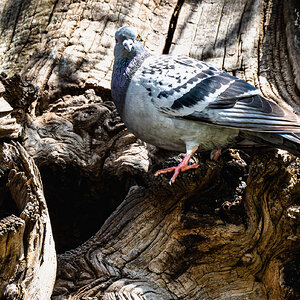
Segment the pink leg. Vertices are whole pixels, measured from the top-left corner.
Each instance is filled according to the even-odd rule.
[[[183,172],[187,170],[192,169],[198,168],[199,165],[198,164],[188,165],[188,163],[191,157],[196,151],[198,147],[196,147],[190,152],[192,153],[187,153],[184,158],[178,166],[174,167],[166,168],[167,169],[158,170],[155,174],[155,176],[157,176],[161,174],[163,174],[174,171],[174,173],[172,177],[169,182],[171,184],[175,182],[175,180],[180,172]]]
[[[221,154],[222,150],[220,147],[219,149],[213,150],[211,151],[210,158],[215,161],[217,161]]]

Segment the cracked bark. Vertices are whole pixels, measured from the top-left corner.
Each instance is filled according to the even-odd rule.
[[[160,150],[135,138],[122,123],[111,100],[109,87],[112,66],[114,31],[127,22],[138,27],[149,51],[184,54],[210,62],[259,87],[264,95],[291,109],[299,111],[299,46],[296,42],[299,35],[299,5],[296,0],[281,1],[277,0],[175,1],[110,1],[49,0],[17,1],[5,0],[0,3],[0,51],[1,73],[0,100],[0,179],[1,209],[0,232],[1,254],[0,296],[4,299],[49,299],[54,284],[52,299],[298,299],[299,295],[299,182],[300,160],[278,151],[245,153],[237,150],[227,150],[216,164],[211,162],[205,152],[192,158],[200,163],[199,169],[181,174],[174,185],[168,186],[168,175],[157,178],[152,177],[157,169],[178,163],[180,155]],[[54,279],[56,264],[50,219],[58,254],[57,275]]]
[[[39,172],[33,160],[19,143],[10,142],[10,144],[2,143],[1,148],[1,199],[2,205],[0,227],[1,263],[1,275],[0,286],[2,299],[49,299],[52,293],[56,271],[56,255],[49,216],[43,193],[43,188]]]

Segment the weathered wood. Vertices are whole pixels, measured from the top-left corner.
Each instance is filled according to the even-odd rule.
[[[58,277],[55,288],[54,299],[82,299],[82,297],[101,297],[101,299],[196,299],[274,299],[287,299],[280,286],[279,276],[270,280],[271,273],[280,272],[280,266],[299,250],[296,240],[295,231],[300,218],[299,211],[293,216],[289,212],[294,209],[292,196],[299,197],[299,185],[296,178],[300,165],[298,160],[285,161],[281,156],[270,154],[256,156],[251,164],[246,190],[242,197],[242,203],[238,210],[224,211],[221,204],[235,189],[245,169],[246,163],[236,155],[229,160],[215,164],[203,162],[197,170],[184,175],[174,185],[169,186],[166,180],[152,180],[148,188],[137,186],[131,188],[125,200],[104,224],[99,232],[82,246],[59,257]],[[66,293],[65,298],[59,298]]]
[[[110,172],[110,169],[117,170],[121,173],[127,171],[137,174],[139,170],[145,172],[149,170],[149,156],[148,151],[143,143],[135,138],[133,134],[129,133],[114,110],[114,106],[112,102],[103,102],[100,97],[96,96],[92,89],[83,96],[71,97],[50,107],[49,111],[45,111],[42,115],[34,119],[27,119],[27,125],[25,129],[25,136],[24,145],[32,157],[36,160],[39,165],[49,165],[54,164],[63,167],[67,165],[72,165],[77,167],[91,176],[97,177],[103,172]],[[91,96],[92,101],[86,98],[87,95]]]
[[[84,89],[88,87],[109,89],[112,68],[114,37],[114,31],[119,27],[127,23],[134,25],[141,29],[147,47],[151,50],[162,51],[173,8],[176,4],[175,0],[162,1],[158,6],[154,0],[147,1],[135,0],[122,2],[113,0],[100,2],[95,0],[89,1],[77,1],[63,0],[59,1],[39,0],[30,1],[30,3],[20,1],[16,2],[6,0],[1,2],[0,7],[2,28],[6,31],[0,35],[1,48],[0,53],[2,68],[10,76],[19,71],[30,81],[45,91],[44,97],[51,98],[65,90]]]
[[[110,299],[291,299],[299,297],[300,292],[297,286],[299,223],[299,161],[275,153],[254,155],[234,152],[223,156],[217,164],[210,162],[205,154],[193,158],[200,161],[201,168],[181,175],[171,188],[166,177],[153,179],[154,171],[178,161],[176,154],[159,150],[138,140],[124,127],[112,104],[109,90],[113,56],[114,30],[127,23],[138,27],[147,49],[152,52],[179,53],[206,60],[259,87],[264,95],[299,112],[299,54],[297,40],[299,33],[299,9],[297,0],[205,1],[184,0],[148,1],[45,0],[19,1],[3,0],[0,4],[0,68],[9,75],[0,77],[5,89],[0,90],[3,100],[10,104],[3,120],[11,126],[2,137],[0,120],[0,137],[11,138],[19,137],[28,154],[32,157],[43,175],[48,204],[54,209],[52,219],[57,221],[57,214],[71,224],[66,231],[64,226],[56,240],[75,240],[77,232],[70,232],[72,227],[86,226],[90,219],[102,219],[102,211],[110,207],[112,213],[97,233],[83,245],[60,256],[54,299],[82,299],[90,297]],[[68,188],[79,192],[75,202],[64,198],[60,190],[65,188],[58,180],[51,181],[51,176],[62,178],[76,172]],[[8,239],[17,257],[22,249],[14,248],[23,233],[18,231]],[[13,294],[21,279],[16,283],[14,276],[2,283]],[[91,207],[89,216],[72,215],[74,206],[81,208]],[[10,228],[23,228],[19,217],[9,216]],[[11,185],[12,195],[17,195],[18,187]],[[19,297],[24,297],[26,291],[21,288]],[[20,176],[23,187],[28,179]],[[42,290],[41,283],[36,283],[35,288]],[[49,298],[49,294],[40,294],[40,298]],[[24,265],[29,270],[36,263]],[[103,206],[94,206],[94,202],[101,202]],[[80,189],[81,181],[88,184]],[[36,234],[42,239],[42,230]]]
[[[56,256],[49,215],[44,197],[42,184],[39,172],[32,158],[26,152],[20,144],[1,144],[1,180],[5,180],[8,172],[8,178],[7,187],[9,188],[11,195],[10,201],[14,201],[17,209],[14,213],[0,220],[0,266],[1,270],[0,293],[2,299],[48,299],[51,295],[55,279],[56,271]]]
[[[294,110],[299,111],[299,46],[296,41],[299,35],[299,4],[296,0],[284,1],[275,0],[265,1],[258,0],[246,1],[237,1],[233,0],[221,1],[199,1],[187,0],[183,4],[170,50],[173,53],[183,54],[207,61],[228,71],[260,88],[264,95],[284,105],[289,104]]]
[[[12,113],[13,109],[9,103],[7,102],[5,90],[4,86],[0,86],[0,138],[18,138],[21,132],[21,127],[18,123],[16,118],[12,116]],[[2,78],[3,78],[0,74],[0,82]]]
[[[300,32],[299,28],[300,24],[299,22],[300,16],[300,6],[299,1],[292,0],[284,1],[284,21],[286,25],[285,29],[286,35],[286,44],[288,52],[288,58],[292,66],[293,72],[294,81],[297,87],[298,91],[300,90],[300,63],[298,59],[300,48],[299,39],[300,41]],[[299,101],[297,104],[299,105]]]
[[[299,98],[299,68],[297,56],[298,45],[294,37],[298,36],[298,19],[299,8],[296,0],[282,2],[278,0],[202,1],[187,0],[179,1],[176,10],[176,1],[167,1],[157,6],[154,1],[131,1],[127,3],[111,1],[100,3],[96,1],[83,2],[77,1],[33,1],[30,6],[20,1],[13,4],[8,0],[0,4],[3,32],[0,36],[1,45],[2,69],[11,75],[19,71],[30,81],[37,85],[44,91],[42,101],[46,103],[71,90],[84,90],[90,87],[102,91],[109,88],[113,58],[112,49],[114,40],[113,33],[120,26],[127,23],[137,26],[140,30],[146,46],[150,51],[161,52],[167,47],[166,40],[171,43],[170,52],[185,54],[208,61],[235,74],[260,88],[265,95],[279,102],[283,105],[290,104],[294,110],[298,110]],[[170,24],[172,14],[176,14],[176,24]]]

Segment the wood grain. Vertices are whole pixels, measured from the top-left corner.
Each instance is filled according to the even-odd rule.
[[[116,111],[110,95],[110,82],[113,60],[114,32],[120,25],[129,24],[138,27],[146,48],[152,53],[183,54],[207,61],[255,85],[267,97],[299,113],[299,6],[297,0],[210,0],[116,1],[42,0],[20,1],[2,0],[0,4],[0,67],[1,74],[0,99],[0,147],[3,154],[0,158],[0,190],[2,197],[0,233],[7,252],[0,251],[2,276],[0,282],[0,297],[5,295],[11,299],[33,299],[35,291],[38,299],[49,299],[54,278],[55,257],[46,202],[50,206],[58,245],[62,241],[79,246],[59,256],[58,269],[53,299],[291,299],[299,297],[298,281],[299,225],[299,160],[281,151],[245,153],[232,150],[225,152],[218,163],[210,162],[207,152],[192,158],[201,165],[199,169],[180,175],[175,185],[168,186],[168,175],[155,180],[153,175],[156,170],[180,162],[181,155],[160,150],[139,140],[126,129]],[[97,226],[88,234],[95,235],[81,245],[76,244],[78,235],[93,221]],[[5,253],[11,253],[12,263],[8,265]],[[9,141],[18,138],[22,146]],[[44,189],[41,182],[39,169],[42,173]],[[9,180],[10,191],[5,187]]]

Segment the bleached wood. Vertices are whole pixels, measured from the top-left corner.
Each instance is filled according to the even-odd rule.
[[[295,39],[298,34],[298,11],[297,0],[209,1],[133,1],[85,1],[53,0],[13,1],[0,1],[0,69],[8,74],[8,79],[2,78],[1,95],[9,103],[4,105],[5,115],[0,120],[0,138],[13,139],[19,137],[28,154],[39,168],[54,166],[61,171],[71,167],[94,183],[93,189],[110,178],[125,178],[138,179],[127,183],[128,195],[106,221],[97,234],[81,246],[60,256],[58,264],[58,272],[53,299],[60,299],[174,299],[285,299],[298,296],[299,291],[292,285],[297,267],[290,268],[298,249],[299,232],[298,177],[299,162],[286,155],[262,154],[255,156],[251,165],[246,190],[241,199],[221,203],[227,188],[239,188],[238,183],[226,180],[233,172],[247,171],[252,155],[247,163],[233,153],[215,164],[200,156],[201,167],[197,171],[184,173],[171,188],[166,177],[153,179],[154,172],[163,166],[173,165],[180,160],[174,153],[163,152],[138,140],[126,130],[112,104],[109,90],[113,56],[114,32],[118,27],[128,23],[138,27],[147,49],[151,52],[160,53],[170,46],[170,52],[184,54],[208,61],[259,87],[264,95],[299,112],[299,53]],[[49,247],[35,249],[45,251],[44,264],[38,265],[40,257],[31,252],[25,268],[30,276],[24,289],[12,274],[24,265],[2,263],[12,273],[0,282],[1,286],[21,299],[35,290],[40,292],[37,299],[49,298],[54,269],[53,243]],[[3,227],[11,232],[7,244],[14,258],[22,258],[23,248],[19,246],[27,220],[12,215],[2,220]],[[17,179],[11,189],[14,198],[20,192],[18,207],[26,206],[27,188],[32,186],[28,176],[20,173],[24,169],[16,169],[11,176]],[[39,228],[34,228],[38,241],[42,241],[44,231],[51,241],[48,221],[42,220]],[[38,196],[43,199],[40,185]],[[12,76],[19,72],[22,78]]]
[[[11,215],[5,218],[0,221],[0,240],[1,256],[0,260],[1,272],[0,290],[2,295],[5,299],[46,300],[51,296],[56,274],[56,255],[49,215],[44,197],[42,184],[39,172],[32,158],[30,158],[23,147],[19,143],[1,145],[1,151],[2,160],[1,162],[1,171],[10,169],[8,177],[8,181],[7,185],[11,193],[11,201],[15,202],[18,209],[18,215]]]

